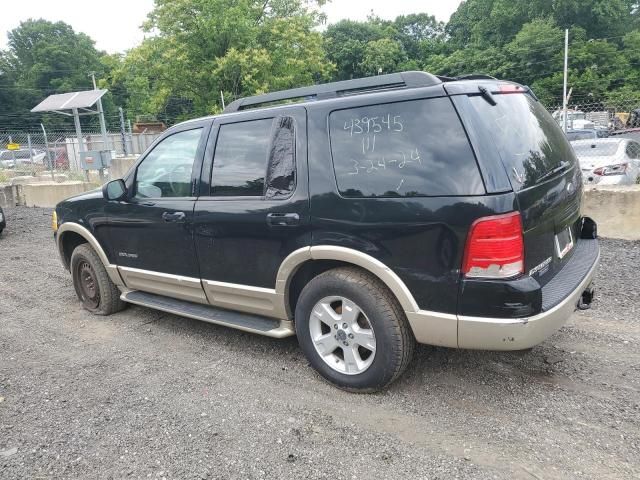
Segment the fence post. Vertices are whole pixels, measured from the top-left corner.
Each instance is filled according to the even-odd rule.
[[[33,156],[31,138],[31,136],[28,132],[27,134],[27,138],[29,153],[29,157],[32,168],[33,168]]]
[[[124,118],[123,111],[122,107],[119,107],[119,114],[120,124],[121,134],[121,138],[124,154],[126,156],[128,156],[128,150],[126,138],[126,132]]]
[[[135,155],[135,151],[133,143],[133,139],[131,123],[130,119],[127,119],[128,132],[129,136],[129,140],[131,148],[131,153]]]
[[[51,160],[51,157],[48,145],[48,140],[46,130],[43,124],[41,122],[41,126],[43,133],[44,137],[45,149],[45,156],[49,169],[50,167],[52,181],[55,181],[55,172],[54,174],[55,168],[54,161]]]

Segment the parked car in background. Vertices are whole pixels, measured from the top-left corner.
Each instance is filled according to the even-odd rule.
[[[567,129],[592,129],[596,126],[594,122],[586,118],[585,112],[578,110],[567,110]],[[561,110],[557,110],[553,112],[552,116],[561,127],[564,123],[564,112]]]
[[[620,138],[604,138],[600,139],[578,140],[571,143],[578,158],[583,175],[583,180],[585,184],[628,185],[637,183],[640,172],[640,143],[630,139]]]
[[[576,129],[572,130],[568,130],[566,133],[568,139],[571,142],[578,140],[587,140],[592,139],[605,138],[609,136],[608,131],[603,129]]]
[[[43,150],[31,149],[31,153],[28,148],[27,149],[11,150],[4,150],[0,151],[0,167],[7,168],[14,168],[23,166],[40,165],[44,165],[44,161],[46,154]]]
[[[0,233],[1,235],[3,231],[6,226],[6,218],[3,210],[1,206],[0,208]]]

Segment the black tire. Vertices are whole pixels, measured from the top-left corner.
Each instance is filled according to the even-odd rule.
[[[340,267],[323,273],[312,279],[301,292],[295,311],[295,324],[298,340],[305,355],[313,367],[329,382],[342,389],[353,392],[366,393],[381,390],[393,382],[404,372],[413,356],[415,340],[406,318],[396,298],[382,282],[372,274],[356,267]],[[369,367],[361,373],[348,375],[335,370],[325,362],[314,346],[309,326],[312,310],[318,301],[331,296],[341,296],[353,301],[366,316],[375,336],[376,345],[374,358]]]
[[[75,290],[84,308],[97,315],[108,315],[123,310],[127,304],[120,299],[120,292],[116,285],[112,282],[102,262],[96,252],[90,245],[85,243],[75,248],[71,257],[71,271]]]

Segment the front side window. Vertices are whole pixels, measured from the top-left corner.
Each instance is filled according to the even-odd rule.
[[[338,190],[343,197],[391,197],[477,195],[484,193],[483,183],[473,153],[461,124],[451,102],[447,97],[359,107],[331,112],[329,117],[331,148]]]
[[[146,157],[138,167],[135,184],[136,197],[141,198],[191,197],[191,184],[192,172],[201,135],[203,129],[199,128],[177,133],[167,137],[158,144]]]

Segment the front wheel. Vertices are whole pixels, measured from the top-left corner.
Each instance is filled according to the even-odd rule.
[[[360,392],[370,392],[382,389],[399,377],[408,365],[413,353],[415,341],[405,316],[397,300],[381,281],[370,273],[354,267],[344,267],[330,270],[312,279],[302,291],[296,306],[295,319],[296,331],[301,347],[312,366],[327,380],[342,389]]]
[[[126,304],[120,300],[120,293],[116,285],[111,281],[105,268],[97,254],[89,244],[82,244],[74,249],[71,258],[71,271],[75,290],[84,308],[97,315],[109,315],[125,308]]]

